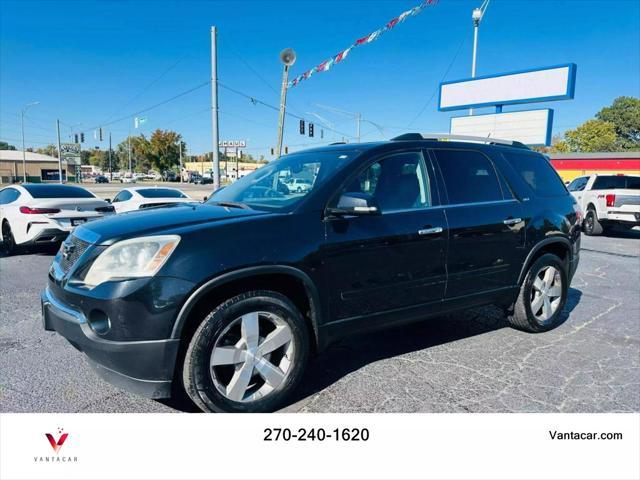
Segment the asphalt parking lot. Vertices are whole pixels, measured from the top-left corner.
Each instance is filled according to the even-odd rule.
[[[201,185],[173,182],[159,182],[145,181],[132,184],[123,184],[116,182],[105,184],[98,184],[86,182],[79,185],[89,190],[102,199],[113,199],[120,190],[131,187],[151,187],[155,186],[162,187],[178,188],[194,199],[200,201],[206,196],[210,196],[213,190],[212,184]]]
[[[300,394],[284,411],[340,412],[640,412],[640,233],[634,232],[606,237],[584,237],[581,263],[571,289],[563,324],[554,331],[533,335],[507,328],[500,310],[486,308],[427,321],[407,327],[349,339],[333,346],[311,361]],[[189,405],[149,400],[121,391],[99,379],[88,366],[82,355],[57,334],[42,330],[39,297],[52,257],[51,252],[35,251],[0,259],[0,412],[167,412],[190,409]]]

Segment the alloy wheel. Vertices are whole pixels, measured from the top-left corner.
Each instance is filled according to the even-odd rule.
[[[237,402],[251,402],[264,397],[278,388],[285,380],[292,369],[295,352],[292,330],[284,320],[271,312],[256,311],[245,314],[231,322],[218,337],[210,356],[210,375],[217,390],[228,399]]]
[[[534,281],[530,299],[531,311],[536,319],[542,323],[547,322],[556,312],[562,300],[562,279],[559,271],[554,266],[546,266],[541,269],[536,276]]]

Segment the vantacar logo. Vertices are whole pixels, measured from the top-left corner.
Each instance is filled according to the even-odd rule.
[[[67,456],[59,455],[60,450],[65,443],[70,434],[64,433],[62,428],[58,427],[57,432],[58,436],[57,440],[51,433],[45,433],[45,436],[56,455],[54,456],[34,456],[34,462],[39,463],[52,463],[56,462],[70,463],[74,463],[78,461],[78,456]]]

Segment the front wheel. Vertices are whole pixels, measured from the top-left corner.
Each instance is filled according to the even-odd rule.
[[[183,370],[183,383],[188,396],[205,412],[269,412],[281,407],[300,382],[305,368],[309,350],[309,339],[305,321],[301,314],[289,299],[279,293],[270,291],[253,291],[233,297],[216,308],[206,317],[193,335],[186,353]]]
[[[538,258],[529,269],[522,285],[512,313],[506,317],[508,321],[515,328],[531,332],[541,332],[550,330],[558,326],[561,322],[561,313],[565,305],[568,293],[568,276],[564,263],[556,256],[552,254],[546,254]]]

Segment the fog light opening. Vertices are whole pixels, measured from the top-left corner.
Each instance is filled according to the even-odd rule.
[[[90,327],[93,331],[99,335],[103,335],[109,332],[110,328],[111,328],[110,321],[106,313],[100,310],[95,309],[90,312],[88,319],[88,322]]]

